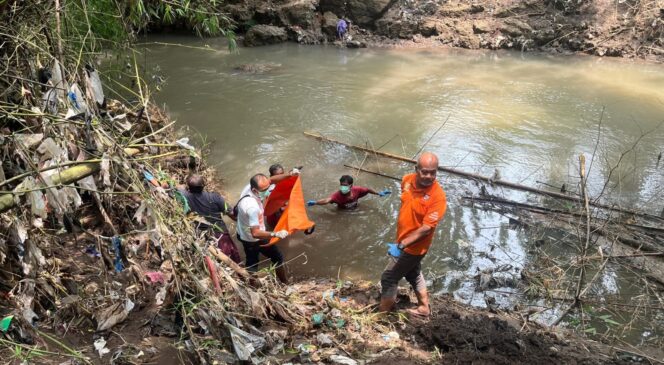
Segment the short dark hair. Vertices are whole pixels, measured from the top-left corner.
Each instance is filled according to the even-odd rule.
[[[269,169],[270,176],[272,176],[276,175],[276,171],[280,170],[278,169],[284,170],[283,166],[282,165],[277,163],[270,166]]]
[[[268,179],[269,178],[265,175],[261,173],[258,173],[251,177],[250,182],[250,184],[251,188],[258,189],[259,189],[259,183],[264,177],[264,179]]]
[[[188,189],[191,193],[202,193],[205,185],[205,180],[202,175],[194,174],[187,177],[186,181]]]
[[[344,183],[345,182],[352,186],[353,182],[353,177],[349,175],[344,175],[339,179],[340,183]]]

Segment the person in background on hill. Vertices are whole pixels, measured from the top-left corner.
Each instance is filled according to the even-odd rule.
[[[340,179],[340,185],[339,190],[330,195],[328,198],[317,200],[310,200],[307,202],[307,206],[332,204],[336,204],[339,209],[355,209],[358,204],[358,200],[368,194],[373,194],[382,197],[386,196],[392,192],[386,189],[380,192],[377,192],[369,188],[358,186],[353,186],[353,177],[348,175],[343,175]]]
[[[421,272],[421,262],[428,251],[433,239],[435,228],[446,212],[446,194],[436,179],[438,167],[438,157],[432,153],[426,152],[419,157],[416,167],[415,173],[404,176],[401,183],[401,206],[398,217],[396,242],[388,244],[388,250],[389,262],[381,278],[381,299],[379,307],[380,312],[391,311],[396,301],[398,282],[405,277],[415,291],[418,301],[418,308],[410,309],[408,313],[419,316],[430,316],[429,298],[424,278]]]
[[[205,179],[200,175],[195,174],[190,176],[186,179],[186,190],[183,186],[178,189],[181,194],[186,198],[191,211],[197,215],[194,220],[198,229],[211,233],[216,240],[218,248],[231,259],[237,263],[241,263],[241,258],[237,247],[229,234],[228,228],[222,218],[224,214],[232,218],[232,213],[229,205],[221,195],[215,192],[204,191],[205,183]]]
[[[348,29],[348,24],[343,17],[338,20],[336,27],[337,35],[337,36],[339,40],[343,41],[346,33]]]

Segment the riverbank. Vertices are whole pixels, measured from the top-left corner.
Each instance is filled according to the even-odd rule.
[[[664,8],[656,2],[645,3],[596,0],[591,2],[532,0],[525,1],[503,0],[480,0],[475,2],[418,0],[404,2],[389,0],[364,1],[360,0],[342,1],[333,0],[279,1],[233,0],[224,9],[236,22],[240,33],[244,33],[244,45],[251,46],[276,43],[288,40],[304,44],[336,43],[348,47],[405,47],[409,48],[432,47],[454,47],[472,49],[512,49],[522,51],[542,51],[561,54],[584,53],[598,56],[636,58],[659,62],[664,61]],[[351,21],[349,33],[344,43],[337,41],[336,24],[341,17]]]
[[[9,61],[0,76],[3,89],[0,111],[1,128],[0,205],[0,353],[3,362],[20,364],[171,363],[312,362],[355,364],[361,360],[379,363],[478,363],[552,362],[617,363],[635,355],[565,333],[560,334],[528,321],[529,312],[495,313],[467,308],[445,296],[434,300],[432,321],[421,322],[400,316],[375,313],[378,288],[372,283],[303,279],[290,286],[279,285],[269,270],[252,276],[214,249],[214,244],[196,232],[175,187],[194,171],[208,177],[208,189],[221,190],[220,177],[204,158],[206,146],[198,143],[155,104],[135,53],[123,60],[123,77],[103,79],[93,62],[82,64],[80,55],[90,48],[68,48],[59,42],[61,28],[52,29],[42,20],[43,10],[14,8],[20,10],[3,24],[1,54]],[[400,295],[400,309],[411,306],[414,300],[405,288]],[[110,97],[110,93],[128,98],[121,102]],[[238,150],[222,146],[231,154]]]
[[[577,337],[569,331],[548,329],[528,320],[529,314],[518,311],[511,313],[468,308],[447,295],[433,298],[431,320],[411,319],[402,314],[376,313],[379,289],[374,283],[305,278],[287,286],[279,285],[270,270],[253,276],[211,247],[209,242],[196,235],[172,188],[194,170],[208,177],[210,190],[221,188],[214,170],[206,165],[200,149],[191,146],[167,115],[153,107],[128,106],[107,98],[91,145],[106,151],[100,161],[59,162],[73,167],[58,168],[60,176],[71,176],[79,165],[91,166],[91,170],[71,178],[78,183],[54,182],[54,175],[36,174],[58,186],[41,189],[38,181],[29,186],[17,183],[21,178],[13,174],[4,185],[12,187],[14,197],[31,208],[24,211],[3,207],[3,257],[2,316],[4,323],[1,353],[11,363],[71,364],[86,363],[238,363],[245,360],[270,362],[356,364],[363,360],[369,363],[444,363],[473,364],[556,363],[620,364],[636,356],[630,352]],[[63,146],[62,141],[74,138],[85,139],[86,124],[68,120],[56,112],[38,117],[60,120],[69,132],[60,134],[58,129],[43,129],[44,124],[30,127],[30,133],[5,134],[17,151],[40,160],[47,165],[75,145]],[[399,310],[411,307],[416,301],[409,289],[402,288],[399,297]],[[122,136],[132,131],[141,142],[126,141]],[[120,150],[107,148],[122,141]],[[123,152],[131,146],[136,152]]]

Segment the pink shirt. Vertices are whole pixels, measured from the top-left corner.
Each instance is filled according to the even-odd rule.
[[[349,194],[345,195],[338,191],[332,194],[330,197],[332,203],[337,204],[338,208],[343,209],[353,209],[357,207],[358,201],[361,198],[365,196],[369,193],[369,189],[365,187],[357,186],[352,186]]]

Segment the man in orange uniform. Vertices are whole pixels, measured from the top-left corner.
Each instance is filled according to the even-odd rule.
[[[419,157],[415,173],[404,176],[401,183],[401,207],[399,213],[397,231],[397,242],[388,244],[389,263],[382,275],[381,280],[382,291],[379,310],[385,312],[391,310],[395,305],[398,283],[404,276],[414,289],[418,299],[418,307],[408,311],[412,314],[422,316],[430,315],[429,299],[425,281],[421,271],[421,262],[431,245],[435,228],[446,212],[446,195],[442,188],[436,180],[438,165],[438,157],[432,153],[426,152]]]

